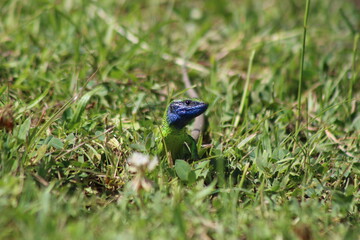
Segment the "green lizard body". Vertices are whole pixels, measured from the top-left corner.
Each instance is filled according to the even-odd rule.
[[[185,100],[176,100],[171,102],[168,107],[165,114],[161,128],[161,135],[159,139],[161,141],[158,145],[158,154],[163,155],[166,153],[170,153],[171,160],[180,159],[198,159],[196,144],[195,140],[191,136],[187,134],[185,126],[193,119],[201,114],[206,111],[208,105],[202,101],[191,99],[187,99]]]

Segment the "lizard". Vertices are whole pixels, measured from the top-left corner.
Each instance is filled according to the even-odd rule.
[[[164,116],[161,128],[161,137],[162,143],[158,143],[158,153],[162,155],[165,153],[170,153],[169,160],[170,165],[172,165],[172,160],[179,159],[197,159],[198,157],[196,143],[195,139],[186,132],[185,126],[191,122],[194,118],[200,115],[206,111],[208,104],[201,101],[197,99],[185,99],[181,100],[175,100],[171,102],[168,106]]]
[[[185,60],[182,65],[182,79],[184,84],[187,89],[187,93],[191,98],[180,100],[175,100],[170,103],[167,108],[164,115],[160,133],[162,142],[158,142],[158,154],[164,155],[164,153],[169,154],[168,157],[169,163],[171,166],[174,160],[179,158],[186,159],[198,159],[198,156],[196,144],[200,134],[203,130],[205,121],[204,116],[199,116],[207,110],[208,104],[200,100],[196,91],[192,88],[190,80],[187,73],[186,64]],[[187,134],[185,126],[190,123],[194,118],[195,120],[191,135]]]

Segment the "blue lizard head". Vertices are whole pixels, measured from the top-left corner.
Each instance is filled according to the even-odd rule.
[[[184,99],[186,100],[175,100],[171,102],[167,110],[167,121],[170,126],[173,126],[177,128],[177,129],[181,129],[187,125],[191,120],[205,112],[208,106],[209,105],[205,103],[200,101],[188,99]]]

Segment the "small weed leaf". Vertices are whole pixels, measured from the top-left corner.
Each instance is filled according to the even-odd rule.
[[[36,153],[36,157],[33,161],[33,163],[36,163],[44,157],[47,149],[49,147],[47,146],[49,145],[45,144],[43,145],[38,149]]]
[[[269,155],[265,149],[265,151],[257,156],[255,160],[256,165],[259,171],[266,175],[268,177],[269,177],[273,174],[272,173],[270,166],[271,168],[271,163],[269,163]]]
[[[195,171],[194,171],[196,175],[196,179],[197,178],[201,177],[206,178],[207,175],[210,170],[209,168],[210,160],[205,160],[207,161],[203,161],[197,164],[196,167]]]
[[[29,118],[31,117],[27,118],[21,126],[20,126],[17,137],[21,140],[25,141],[29,131],[30,130],[31,118]]]
[[[48,144],[51,146],[55,147],[57,149],[63,149],[64,144],[63,143],[60,139],[53,137],[49,142]]]
[[[175,170],[177,175],[182,181],[191,182],[195,181],[196,176],[194,172],[195,171],[192,171],[191,167],[186,161],[182,160],[176,160],[175,163]]]
[[[101,141],[104,141],[105,139],[105,135],[103,131],[97,131],[96,130],[95,135],[97,138],[98,139]]]

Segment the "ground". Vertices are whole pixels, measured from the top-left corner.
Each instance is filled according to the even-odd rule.
[[[359,218],[360,196],[359,186],[360,162],[360,114],[359,47],[360,25],[359,5],[351,1],[284,1],[280,0],[258,1],[247,0],[169,1],[86,1],[27,1],[5,0],[0,3],[0,224],[0,239],[341,239],[357,239],[360,234]],[[142,176],[148,191],[133,188],[134,179],[139,179],[139,173],[133,173],[126,162],[133,152],[142,152],[145,161],[154,149],[154,132],[158,131],[166,105],[173,98],[185,96],[181,73],[181,61],[187,58],[189,75],[201,98],[210,104],[206,114],[206,130],[198,145],[201,159],[193,162],[175,161],[174,168],[168,168],[166,156],[158,156],[158,165],[144,170]]]

